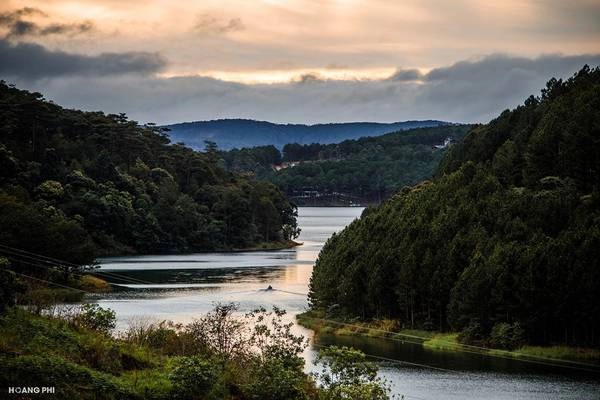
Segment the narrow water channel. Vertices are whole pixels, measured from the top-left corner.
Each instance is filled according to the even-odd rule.
[[[353,207],[327,208],[301,207],[299,211],[299,224],[302,230],[299,240],[304,244],[293,249],[263,252],[213,253],[178,255],[146,255],[100,259],[101,271],[111,275],[111,282],[123,284],[123,290],[105,295],[97,299],[100,305],[116,310],[118,321],[117,329],[126,328],[130,320],[145,318],[186,323],[210,310],[215,302],[237,302],[243,312],[258,307],[276,305],[287,310],[291,317],[306,309],[308,285],[314,262],[321,248],[333,232],[339,231],[361,214],[362,208]],[[600,374],[555,367],[547,365],[464,353],[425,350],[422,346],[396,340],[365,338],[320,336],[305,353],[309,371],[318,346],[335,344],[354,346],[373,356],[380,357],[382,375],[389,379],[395,392],[409,399],[600,399]],[[298,331],[312,338],[311,331],[298,327]],[[264,290],[271,285],[275,290]]]

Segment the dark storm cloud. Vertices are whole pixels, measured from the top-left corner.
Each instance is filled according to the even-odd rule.
[[[231,32],[240,31],[246,28],[240,18],[232,18],[227,21],[216,17],[210,14],[203,14],[198,17],[198,21],[194,27],[197,32],[204,34],[223,34]]]
[[[88,32],[93,29],[93,23],[89,21],[81,23],[66,24],[62,23],[52,23],[48,25],[42,26],[34,22],[23,19],[33,16],[49,17],[46,13],[38,9],[30,7],[27,7],[17,10],[6,12],[0,14],[0,28],[7,29],[6,37],[17,38],[15,37],[30,36],[62,35],[66,34],[71,35]]]
[[[157,53],[136,52],[116,53],[104,53],[94,56],[81,55],[58,51],[51,51],[38,44],[28,43],[20,43],[14,44],[5,39],[0,39],[0,76],[19,79],[33,79],[83,75],[88,76],[101,76],[123,74],[147,74],[162,70],[167,64],[166,60]]]
[[[23,79],[14,81],[18,86],[42,92],[57,103],[72,107],[111,112],[125,112],[138,121],[164,123],[220,118],[249,118],[274,121],[307,123],[349,121],[394,121],[414,119],[438,119],[459,122],[487,122],[505,109],[519,105],[531,94],[537,95],[551,77],[568,78],[585,64],[600,66],[600,55],[561,56],[550,55],[532,59],[505,55],[491,55],[478,60],[463,61],[443,68],[437,68],[420,77],[418,81],[406,80],[411,75],[403,72],[400,80],[396,79],[346,81],[327,79],[315,84],[302,84],[296,81],[285,84],[248,85],[201,77],[160,78],[148,76],[86,77],[62,77],[41,81]]]

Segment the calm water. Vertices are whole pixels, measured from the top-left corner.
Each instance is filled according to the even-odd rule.
[[[124,284],[124,290],[97,299],[103,307],[110,307],[118,313],[118,329],[124,329],[131,320],[141,318],[187,322],[210,310],[215,302],[237,302],[243,311],[262,306],[277,305],[287,310],[291,317],[307,308],[306,294],[314,262],[325,241],[332,233],[340,230],[361,214],[363,208],[299,208],[299,224],[302,230],[299,240],[305,244],[293,249],[270,252],[215,253],[180,255],[149,255],[100,259],[101,271],[111,282]],[[371,355],[400,361],[385,361],[381,364],[382,374],[391,381],[394,392],[404,395],[408,399],[600,399],[600,373],[578,371],[520,361],[486,357],[478,355],[452,352],[428,351],[417,345],[382,339],[321,336],[304,354],[310,371],[317,346],[336,344],[352,345]],[[311,331],[297,327],[305,336],[312,336]],[[270,284],[276,291],[264,291]]]

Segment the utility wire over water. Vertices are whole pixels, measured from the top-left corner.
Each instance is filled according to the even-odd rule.
[[[511,356],[487,352],[491,349],[480,346],[469,345],[438,339],[438,341],[453,346],[453,351],[463,352],[482,355],[488,357],[495,357],[562,368],[569,368],[589,372],[600,373],[600,366],[588,363],[566,360],[562,360],[539,356],[525,356],[528,358],[516,358]],[[8,246],[0,244],[0,253],[12,260],[20,262],[33,266],[61,272],[58,268],[42,263],[76,266],[76,264]],[[427,337],[399,332],[392,332],[381,329],[369,327],[370,331],[381,332],[386,336],[371,336],[375,338],[419,345],[430,338]],[[278,292],[307,297],[308,293],[302,293],[274,288],[270,285],[265,289],[260,289],[241,291],[223,292],[222,295],[233,294],[246,294],[266,292]],[[387,357],[369,355],[371,358],[417,366],[422,366],[443,371],[454,371],[445,368],[399,360]],[[17,273],[18,275],[55,286],[93,295],[91,292],[65,285],[60,284],[23,274]],[[364,329],[368,327],[359,325],[329,319],[308,317],[311,319],[322,322],[359,329]],[[105,273],[118,279],[145,284],[153,284],[150,282],[115,274]],[[72,272],[77,276],[82,276],[85,274]],[[117,283],[107,282],[112,285],[121,286]],[[315,343],[313,347],[324,347]],[[198,302],[198,300],[190,299],[187,301]],[[416,339],[420,342],[410,341]],[[38,261],[33,262],[28,260]]]
[[[290,250],[280,252],[238,253],[234,254],[218,253],[169,256],[151,255],[119,257],[99,260],[99,268],[90,268],[83,272],[109,281],[114,289],[111,293],[85,295],[86,299],[117,311],[117,327],[138,316],[150,317],[158,321],[165,319],[180,323],[185,323],[210,310],[213,302],[237,302],[243,311],[272,304],[287,310],[290,317],[307,309],[306,294],[313,265],[322,246],[334,231],[338,232],[360,215],[362,208],[301,208],[298,221],[303,233],[298,240],[306,244]],[[315,352],[324,346],[353,346],[361,350],[373,361],[381,362],[380,373],[393,383],[393,392],[407,400],[470,399],[489,398],[506,400],[515,398],[540,399],[597,399],[600,388],[598,373],[555,366],[553,360],[535,359],[543,363],[524,363],[522,358],[486,356],[469,347],[459,351],[429,351],[422,346],[423,337],[412,338],[406,335],[390,338],[390,332],[372,331],[374,338],[323,335],[313,339],[311,346],[304,355],[307,361],[307,368],[311,371]],[[0,246],[0,253],[39,265],[31,268],[76,267],[63,261]],[[298,332],[309,337],[310,332],[298,326]],[[344,326],[350,330],[354,324],[350,323]],[[573,367],[589,368],[586,364]],[[265,290],[271,284],[273,290]]]

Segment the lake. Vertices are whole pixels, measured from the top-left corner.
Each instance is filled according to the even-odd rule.
[[[179,255],[147,255],[104,258],[100,260],[100,270],[109,281],[123,285],[123,289],[97,298],[99,305],[115,310],[117,314],[117,329],[124,329],[132,319],[147,318],[185,323],[212,309],[215,302],[237,302],[243,312],[258,307],[276,305],[287,310],[291,318],[306,309],[308,286],[314,262],[328,237],[342,229],[361,214],[363,208],[355,207],[321,208],[300,207],[298,222],[302,230],[299,240],[303,245],[286,250],[225,253],[206,253]],[[372,356],[390,359],[381,363],[381,374],[391,382],[394,393],[403,394],[408,399],[600,399],[600,374],[516,360],[490,357],[475,354],[426,350],[421,346],[396,340],[350,337],[320,336],[304,354],[308,371],[313,368],[312,361],[318,347],[332,344],[353,346]],[[296,326],[297,331],[312,338],[312,331]],[[264,290],[270,285],[276,290]]]

